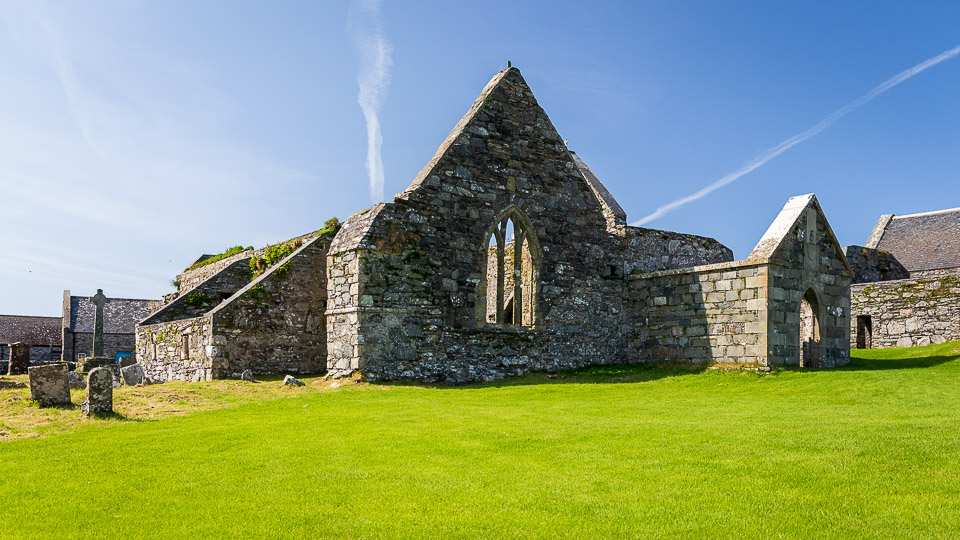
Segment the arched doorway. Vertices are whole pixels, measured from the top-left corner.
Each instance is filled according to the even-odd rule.
[[[799,317],[799,367],[820,368],[821,352],[821,326],[820,303],[816,293],[812,288],[807,290],[801,301]]]

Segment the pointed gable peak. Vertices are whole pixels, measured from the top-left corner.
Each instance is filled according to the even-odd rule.
[[[814,193],[804,195],[794,196],[789,199],[775,219],[768,228],[748,258],[766,260],[771,258],[793,228],[806,209],[817,201]]]
[[[821,208],[815,194],[811,193],[792,197],[789,199],[749,256],[747,260],[756,261],[769,261],[775,257],[789,235],[797,226],[800,219],[811,209],[824,225],[824,230],[819,233],[828,237],[835,252],[843,262],[848,271],[852,271],[844,255],[843,250]]]
[[[511,66],[496,73],[484,87],[468,111],[458,122],[444,140],[431,159],[421,170],[410,185],[397,198],[406,198],[429,177],[435,167],[462,135],[474,131],[486,136],[486,129],[478,126],[472,130],[471,126],[487,106],[494,115],[503,112],[497,110],[503,103],[510,102],[511,106],[534,107],[539,108],[537,101],[518,68]],[[541,127],[544,136],[559,141],[561,140],[544,112],[540,110],[547,125]]]

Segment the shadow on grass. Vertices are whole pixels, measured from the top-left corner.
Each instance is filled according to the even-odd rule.
[[[699,374],[707,370],[708,366],[704,365],[659,363],[661,364],[623,364],[590,366],[568,370],[552,372],[537,371],[518,376],[487,382],[475,382],[459,384],[444,382],[427,382],[398,380],[392,381],[377,381],[372,384],[387,386],[414,386],[424,388],[454,390],[487,387],[495,388],[532,385],[577,384],[610,384],[647,382],[667,378]]]
[[[953,361],[957,360],[960,356],[956,355],[937,355],[935,356],[930,356],[910,358],[892,358],[886,359],[864,358],[853,357],[848,365],[835,368],[838,371],[868,371],[912,369],[929,368]]]
[[[147,420],[140,418],[135,418],[127,417],[115,411],[112,412],[105,414],[99,414],[95,413],[90,415],[89,418],[93,420],[111,420],[123,422],[130,422],[139,423]]]
[[[48,411],[62,411],[66,412],[75,411],[82,415],[82,405],[77,403],[61,404],[41,405],[33,400],[28,400],[29,407],[35,407],[41,410]],[[91,418],[96,419],[111,420],[127,422],[140,422],[144,420],[140,419],[127,417],[113,410],[112,412],[104,414],[99,414],[95,413],[88,416]]]

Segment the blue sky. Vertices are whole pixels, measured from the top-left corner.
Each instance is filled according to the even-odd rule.
[[[239,244],[261,246],[319,228],[331,215],[342,218],[371,205],[367,166],[367,126],[358,99],[358,80],[371,63],[365,44],[380,31],[389,62],[376,117],[381,125],[384,190],[388,200],[407,186],[487,82],[509,60],[520,69],[561,134],[601,178],[634,221],[735,171],[761,152],[806,129],[898,73],[960,44],[960,5],[956,2],[383,2],[243,2],[131,1],[52,2],[0,0],[0,314],[59,315],[62,289],[90,295],[100,286],[109,297],[158,297],[173,290],[168,281],[200,254]],[[881,213],[901,214],[960,206],[960,57],[925,70],[837,121],[828,129],[727,186],[651,222],[646,226],[713,236],[745,258],[789,196],[815,191],[842,244],[862,244]]]

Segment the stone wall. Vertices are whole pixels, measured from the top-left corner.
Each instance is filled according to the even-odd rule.
[[[814,198],[812,203],[801,211],[792,228],[782,236],[779,245],[770,257],[768,304],[769,361],[773,364],[798,364],[801,355],[800,314],[804,298],[809,295],[815,299],[813,308],[819,321],[818,349],[814,367],[831,367],[849,363],[850,286],[853,275],[837,241],[817,202]]]
[[[240,257],[232,260],[229,264],[222,266],[219,272],[209,277],[191,290],[185,292],[164,307],[147,318],[140,324],[149,325],[177,320],[194,318],[203,315],[231,296],[250,282],[250,257]],[[219,265],[219,261],[210,265]]]
[[[903,266],[890,252],[853,245],[845,247],[845,256],[854,273],[853,283],[860,283],[910,278],[910,273]]]
[[[767,345],[767,307],[766,303],[767,265],[740,262],[703,266],[688,269],[628,276],[627,326],[631,334],[627,341],[627,360],[633,362],[677,361],[701,364],[720,363],[766,365]]]
[[[626,246],[624,254],[624,274],[634,274],[692,267],[733,261],[733,253],[729,248],[711,238],[660,230],[628,226],[626,230]]]
[[[920,346],[954,340],[960,340],[960,271],[955,271],[937,276],[859,284],[851,286],[851,301],[850,342],[852,348],[858,348],[858,317],[869,317],[869,328],[859,327],[860,332],[869,332],[869,338],[859,345],[876,348]]]
[[[155,383],[173,380],[197,381],[210,380],[214,377],[214,363],[208,355],[209,348],[212,344],[212,321],[208,315],[195,318],[184,319],[162,323],[138,326],[136,332],[136,349],[138,362],[142,364],[148,381]]]
[[[852,274],[816,199],[809,195],[792,198],[747,259],[742,261],[630,276],[628,280],[627,327],[632,334],[628,340],[628,359],[632,361],[668,360],[701,363],[723,363],[773,365],[803,365],[807,367],[831,367],[849,362],[849,290]],[[806,298],[808,319],[801,318]],[[810,335],[802,334],[805,321]]]
[[[176,276],[177,290],[173,293],[164,296],[163,304],[168,304],[219,273],[226,268],[242,260],[248,260],[255,256],[262,257],[269,246],[256,249],[247,249],[211,263],[206,264],[192,270],[188,269]],[[319,231],[314,231],[291,239],[286,242],[294,242],[299,241],[305,243],[316,237]]]
[[[410,379],[457,382],[498,378],[532,369],[553,369],[623,361],[622,327],[623,280],[609,275],[609,267],[623,264],[623,238],[610,234],[602,205],[516,69],[510,69],[495,77],[409,188],[380,209],[355,244],[344,243],[342,250],[356,253],[358,278],[355,291],[345,295],[349,303],[359,298],[359,305],[342,304],[336,299],[346,285],[333,279],[329,317],[350,324],[347,313],[356,318],[356,346],[346,342],[337,351],[329,345],[331,366],[355,366],[372,379]],[[478,293],[488,261],[488,238],[492,228],[510,211],[526,216],[533,236],[537,285],[535,323],[529,328],[485,323],[477,305],[485,305],[486,292]],[[347,254],[331,250],[339,260],[330,271],[347,262]]]
[[[178,284],[176,292],[164,296],[164,303],[167,304],[178,298],[184,293],[191,290],[240,260],[249,260],[254,254],[254,250],[245,250],[230,256],[211,263],[206,264],[192,270],[186,270],[175,277]]]
[[[232,298],[211,312],[213,320],[213,341],[209,353],[214,359],[214,378],[238,377],[242,371],[249,369],[256,374],[289,373],[323,373],[327,366],[327,334],[324,314],[327,301],[327,252],[332,234],[313,238],[289,256],[243,288]]]
[[[272,265],[261,275],[251,281],[250,258],[238,258],[144,321],[137,329],[138,354],[147,354],[141,359],[151,380],[200,380],[238,377],[247,368],[256,374],[324,372],[327,364],[325,315],[327,284],[327,249],[334,235],[312,233],[298,239],[308,238],[293,253]],[[183,336],[189,336],[188,356],[184,357]]]
[[[83,354],[91,357],[93,346],[93,333],[82,332],[76,333],[64,330],[63,343],[61,358],[63,362],[74,363],[78,360],[78,354]],[[124,352],[136,355],[136,333],[104,333],[104,357],[115,358],[118,352]]]

